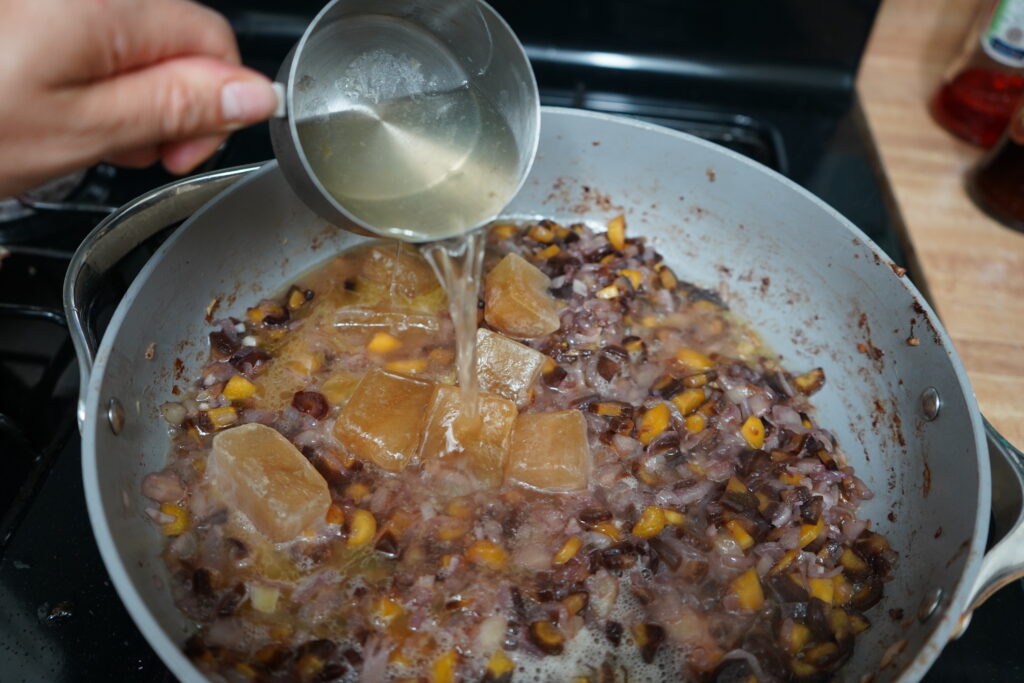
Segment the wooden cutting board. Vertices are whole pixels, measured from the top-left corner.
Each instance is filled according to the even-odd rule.
[[[880,10],[859,72],[858,88],[867,117],[933,303],[964,362],[984,415],[1014,444],[1024,448],[1024,236],[990,219],[973,204],[964,191],[963,176],[979,156],[981,151],[952,137],[930,119],[927,102],[953,58],[959,53],[979,7],[979,0],[885,0]]]

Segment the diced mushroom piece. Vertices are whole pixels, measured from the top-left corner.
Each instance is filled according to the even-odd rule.
[[[590,465],[590,455],[587,437],[586,420],[577,409],[557,412],[530,414],[521,414],[516,421],[512,436],[512,443],[506,468],[506,477],[523,484],[540,489],[555,491],[572,491],[587,488]]]
[[[259,532],[275,542],[284,542],[292,539],[315,522],[324,518],[331,503],[327,483],[310,462],[279,432],[264,425],[253,423],[223,431],[214,437],[208,470],[213,490],[227,506],[246,515]]]
[[[528,339],[541,337],[559,329],[558,302],[549,292],[550,280],[544,273],[516,254],[507,254],[485,277],[485,320],[492,326],[511,337]]]
[[[479,416],[475,420],[463,416],[463,404],[460,387],[440,384],[435,387],[428,413],[419,452],[421,459],[434,458],[463,463],[487,486],[498,486],[501,482],[509,447],[510,437],[518,413],[515,405],[506,398],[483,392],[479,398]]]
[[[540,373],[546,359],[544,354],[495,332],[479,327],[476,338],[477,350],[477,360],[476,369],[481,389],[504,397],[515,402],[517,406],[522,407],[529,402],[533,385]]]
[[[375,368],[365,375],[338,416],[333,431],[334,435],[350,453],[391,472],[401,471],[416,453],[419,442],[423,414],[430,401],[433,388],[429,383]]]
[[[435,274],[426,259],[413,247],[401,242],[383,242],[369,247],[363,256],[360,276],[372,283],[386,288],[389,294],[397,294],[408,299],[412,299],[432,291],[440,286]]]

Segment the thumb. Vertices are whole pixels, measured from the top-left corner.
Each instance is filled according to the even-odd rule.
[[[221,134],[268,118],[277,108],[277,96],[269,80],[259,73],[224,61],[203,57],[185,57],[166,61],[83,87],[83,122],[98,156],[108,156],[130,150],[182,140]]]

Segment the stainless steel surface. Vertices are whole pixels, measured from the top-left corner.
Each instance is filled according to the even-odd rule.
[[[109,426],[114,435],[120,434],[124,426],[125,420],[125,413],[122,403],[115,397],[111,397],[108,402],[108,405],[106,413]]]
[[[84,399],[97,347],[96,336],[88,320],[93,295],[104,274],[134,248],[158,232],[189,216],[231,184],[258,168],[258,164],[215,171],[178,181],[152,191],[126,204],[99,224],[83,241],[72,258],[65,277],[63,299],[69,330],[77,354],[80,375],[78,413],[80,431],[84,422]]]
[[[916,615],[919,621],[923,623],[931,618],[935,613],[941,603],[944,593],[940,587],[927,592],[919,605]]]
[[[925,419],[932,421],[938,418],[942,405],[941,398],[937,390],[933,387],[928,387],[922,392],[921,399],[921,408]]]
[[[286,117],[272,120],[270,126],[275,154],[289,183],[306,204],[326,220],[356,232],[383,234],[404,239],[411,238],[389,229],[403,226],[375,225],[360,216],[366,214],[354,204],[346,205],[324,185],[331,184],[318,170],[321,154],[334,154],[303,140],[299,128],[315,128],[344,114],[363,114],[375,121],[378,134],[367,135],[353,151],[362,154],[384,139],[382,154],[417,143],[446,149],[448,142],[436,136],[443,127],[435,124],[404,131],[405,119],[391,120],[386,107],[413,99],[417,107],[438,96],[471,88],[505,118],[515,142],[515,167],[506,197],[514,195],[529,171],[537,145],[540,115],[537,85],[524,50],[504,20],[486,3],[476,0],[333,0],[318,14],[279,71],[278,79],[286,84]],[[480,125],[476,133],[480,140],[497,132],[498,125]],[[427,193],[444,188],[441,181],[427,188]]]
[[[815,397],[820,421],[833,429],[859,475],[876,494],[861,510],[902,554],[883,602],[868,614],[874,625],[859,644],[845,671],[851,679],[874,671],[876,681],[919,679],[960,624],[962,616],[991,592],[990,588],[1021,568],[1007,540],[983,560],[989,520],[991,483],[984,429],[963,368],[933,312],[913,286],[890,269],[882,252],[836,212],[788,180],[722,148],[654,126],[581,112],[552,109],[544,111],[541,145],[529,178],[506,215],[604,222],[624,210],[631,235],[645,235],[685,279],[720,290],[736,313],[750,321],[791,368],[825,367],[827,387]],[[179,651],[188,626],[167,595],[158,532],[142,512],[141,477],[162,465],[168,443],[158,410],[176,380],[175,363],[185,366],[176,376],[193,377],[206,355],[204,312],[212,298],[225,302],[222,315],[239,315],[247,303],[279,290],[289,279],[363,239],[320,220],[291,192],[277,164],[268,164],[200,210],[161,247],[132,285],[107,328],[84,399],[83,468],[90,518],[113,583],[145,636],[176,675],[195,679],[199,674]],[[111,434],[100,409],[113,395],[136,407],[119,438]],[[905,626],[886,617],[886,609],[915,610],[936,601],[934,617]],[[943,420],[924,418],[920,395],[931,386],[943,397]],[[139,217],[129,212],[108,225],[103,237],[152,231],[132,224]],[[905,343],[909,318],[935,329],[913,348]],[[878,671],[882,654],[901,639],[907,642],[891,666]],[[124,250],[94,243],[82,249],[110,254]],[[886,351],[872,356],[857,351],[858,343]],[[158,349],[153,361],[144,358],[154,340]],[[79,316],[70,309],[70,325],[80,326]],[[1012,460],[1018,456],[1008,449],[999,453]],[[82,334],[79,351],[89,350]]]

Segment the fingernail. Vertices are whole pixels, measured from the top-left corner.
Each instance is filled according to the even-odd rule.
[[[265,119],[271,116],[277,107],[277,95],[272,86],[269,82],[253,80],[231,82],[223,86],[221,93],[222,114],[225,120],[237,122],[253,122]]]

